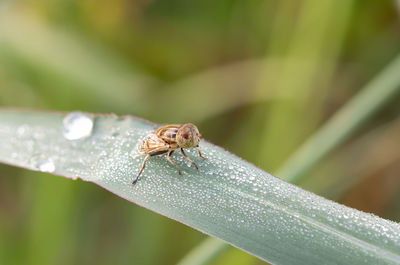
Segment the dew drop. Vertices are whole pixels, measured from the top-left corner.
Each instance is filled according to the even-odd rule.
[[[23,137],[29,130],[29,126],[27,125],[21,125],[23,126],[19,126],[17,130],[17,136],[19,137]]]
[[[37,168],[42,172],[47,172],[51,173],[55,171],[55,167],[54,163],[50,160],[42,160],[37,163]]]
[[[93,119],[87,115],[81,112],[71,112],[65,117],[63,121],[64,127],[63,134],[66,139],[71,140],[75,140],[84,138],[90,136],[92,132],[93,126]]]

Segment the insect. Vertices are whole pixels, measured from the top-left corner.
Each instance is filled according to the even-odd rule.
[[[207,159],[200,154],[199,142],[201,135],[195,125],[190,123],[185,124],[176,124],[166,125],[158,129],[146,136],[139,146],[139,150],[140,156],[146,155],[145,156],[142,166],[136,178],[132,182],[133,186],[138,180],[145,167],[147,159],[153,156],[159,155],[167,153],[167,160],[176,167],[180,176],[182,175],[180,170],[176,163],[171,160],[171,157],[175,150],[179,149],[186,160],[190,162],[196,169],[198,172],[198,167],[196,163],[189,158],[185,153],[184,148],[196,147],[200,158]]]

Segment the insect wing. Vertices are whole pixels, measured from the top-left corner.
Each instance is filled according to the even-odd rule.
[[[167,125],[162,127],[155,131],[155,134],[159,137],[166,142],[170,144],[175,144],[176,142],[176,135],[180,126],[182,126],[179,124],[170,124],[172,125]]]
[[[169,145],[159,137],[155,134],[153,133],[146,136],[146,137],[142,142],[139,147],[139,152],[144,153],[142,154],[158,151],[168,150],[169,149]]]

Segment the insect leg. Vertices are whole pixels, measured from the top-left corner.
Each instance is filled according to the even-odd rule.
[[[200,158],[201,157],[203,159],[208,159],[205,157],[201,155],[203,154],[201,154],[199,146],[197,146],[197,150]]]
[[[139,172],[135,179],[133,180],[131,184],[132,186],[135,185],[136,182],[138,181],[139,177],[143,171],[144,170],[147,159],[152,155],[148,154],[147,154],[143,162],[142,167]]]
[[[173,165],[177,168],[179,176],[183,176],[182,175],[179,168],[176,164],[176,163],[171,160],[171,155],[173,154],[174,150],[172,150],[168,152],[167,160]]]
[[[197,171],[199,170],[197,164],[188,157],[184,151],[183,148],[180,148],[182,154],[185,158],[187,160],[195,167]]]

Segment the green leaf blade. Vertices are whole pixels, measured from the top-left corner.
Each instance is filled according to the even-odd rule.
[[[400,226],[396,223],[337,204],[285,182],[269,174],[228,152],[205,141],[201,142],[200,147],[207,160],[199,159],[195,150],[188,150],[188,154],[200,167],[199,173],[187,163],[180,154],[174,154],[173,159],[181,168],[183,176],[179,177],[175,168],[162,156],[150,158],[139,181],[132,187],[130,183],[140,169],[143,157],[133,158],[137,153],[137,146],[144,137],[158,126],[154,124],[134,117],[124,117],[93,115],[94,125],[92,134],[88,137],[76,140],[67,140],[63,135],[63,120],[66,114],[58,113],[39,113],[24,111],[2,110],[0,114],[0,161],[6,163],[34,170],[42,169],[43,160],[54,164],[53,173],[74,179],[78,178],[95,183],[123,198],[216,237],[272,263],[283,264],[400,264]]]

